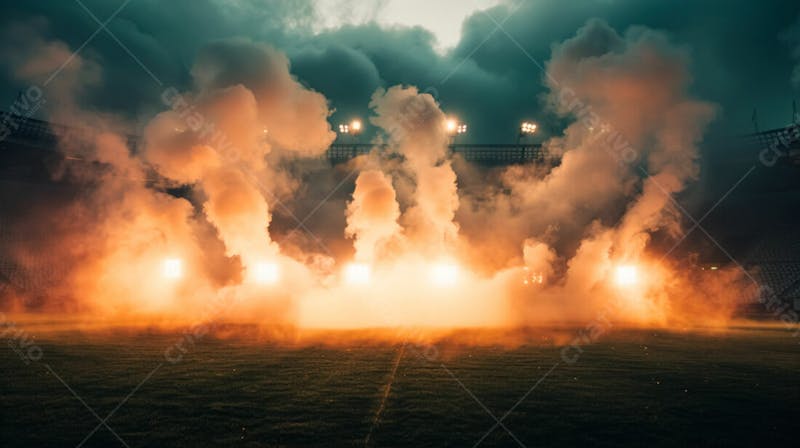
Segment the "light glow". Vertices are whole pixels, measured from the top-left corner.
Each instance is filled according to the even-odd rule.
[[[362,123],[360,120],[356,119],[351,122],[349,126],[351,131],[356,134],[360,132],[362,129]]]
[[[621,286],[631,286],[637,284],[639,281],[639,274],[637,266],[627,265],[622,265],[616,267],[614,274],[614,280],[616,285]]]
[[[452,135],[456,135],[465,134],[468,128],[466,124],[460,122],[455,118],[448,118],[445,123],[445,129],[448,134]]]
[[[459,280],[460,274],[459,266],[453,263],[446,262],[444,263],[438,263],[430,267],[430,279],[432,283],[438,286],[453,286],[457,284]]]
[[[528,267],[524,267],[524,272],[523,285],[529,286],[532,285],[542,285],[544,282],[544,274],[541,272],[532,272]]]
[[[446,121],[445,125],[446,131],[450,134],[452,134],[456,132],[458,128],[458,121],[455,119],[451,118]]]
[[[167,258],[162,263],[162,274],[165,278],[170,279],[179,279],[183,277],[183,263],[181,259],[177,258]]]
[[[521,127],[520,130],[521,134],[533,134],[537,131],[538,127],[538,125],[532,122],[526,122],[528,121],[521,123]]]
[[[371,275],[371,269],[369,265],[361,263],[350,263],[345,267],[344,274],[344,279],[348,284],[359,285],[369,284]]]
[[[252,274],[252,280],[256,283],[264,285],[277,283],[280,277],[279,269],[277,264],[268,262],[259,262],[253,267]]]

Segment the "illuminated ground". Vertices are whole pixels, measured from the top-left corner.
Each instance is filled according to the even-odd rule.
[[[346,349],[298,348],[205,339],[176,364],[165,363],[107,422],[131,446],[363,446],[371,430],[370,446],[474,446],[496,422],[465,388],[500,418],[561,358],[559,348],[545,344],[527,345],[511,350],[441,346],[442,361],[430,362],[407,349],[403,355],[379,419],[375,419],[400,346],[363,346]],[[781,330],[744,330],[723,334],[669,334],[662,331],[611,333],[589,347],[574,364],[560,363],[502,423],[526,446],[575,445],[739,445],[793,444],[800,410],[798,339]],[[38,340],[44,357],[27,365],[5,343],[0,351],[0,446],[77,446],[100,421],[47,369],[57,373],[100,417],[105,417],[162,361],[165,348],[177,342],[174,335],[118,337],[109,343],[74,335],[57,343]],[[517,442],[502,428],[496,428],[480,446],[517,446]],[[83,446],[123,446],[106,428],[100,428]]]

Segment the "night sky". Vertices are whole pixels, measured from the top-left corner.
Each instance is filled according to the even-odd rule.
[[[634,32],[641,26],[664,32],[672,44],[681,47],[691,58],[692,94],[719,107],[711,132],[738,134],[753,130],[752,113],[755,107],[762,130],[786,125],[791,117],[791,102],[800,88],[800,3],[789,1],[752,2],[743,0],[723,1],[660,0],[478,1],[413,1],[385,0],[373,2],[296,0],[290,1],[248,0],[136,0],[126,4],[107,25],[114,37],[101,30],[81,51],[81,57],[102,67],[102,75],[83,95],[84,106],[129,117],[133,123],[142,123],[161,107],[158,96],[163,89],[155,80],[184,90],[191,82],[190,70],[196,55],[212,41],[242,39],[268,43],[289,56],[293,73],[308,86],[326,95],[335,112],[330,121],[334,124],[354,116],[367,116],[370,95],[378,88],[407,83],[436,94],[444,111],[458,115],[471,126],[466,142],[511,142],[521,119],[536,119],[552,134],[564,127],[543,105],[543,68],[552,55],[552,46],[571,36],[592,17],[604,20],[621,34]],[[29,2],[3,1],[2,96],[9,105],[24,86],[11,75],[14,57],[31,44],[23,35],[34,32],[42,38],[61,41],[72,49],[78,48],[100,27],[89,11],[102,23],[124,4],[120,1],[84,0],[85,9],[75,2],[41,0]],[[152,72],[152,78],[134,58]]]

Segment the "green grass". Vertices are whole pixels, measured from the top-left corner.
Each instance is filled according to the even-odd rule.
[[[385,408],[370,440],[374,446],[473,446],[496,422],[464,387],[499,419],[557,362],[561,362],[502,423],[526,446],[617,445],[673,446],[677,445],[740,446],[794,444],[800,406],[798,341],[787,331],[748,330],[723,333],[669,333],[662,331],[629,331],[610,333],[588,347],[574,365],[561,361],[560,348],[549,344],[529,344],[510,349],[495,347],[461,347],[448,342],[440,345],[441,360],[429,361],[409,349],[401,359]],[[199,342],[178,364],[165,363],[107,421],[129,446],[364,446],[400,346],[370,345],[336,349],[320,347],[288,348],[267,344],[207,339]],[[164,360],[163,351],[178,340],[176,335],[122,336],[104,340],[78,334],[37,341],[45,356],[26,365],[5,343],[0,348],[0,443],[1,447],[76,446],[99,422],[48,369],[48,365],[103,418]],[[497,427],[480,446],[518,446],[505,429]],[[124,446],[102,426],[83,446]]]

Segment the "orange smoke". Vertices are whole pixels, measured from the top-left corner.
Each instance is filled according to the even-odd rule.
[[[62,166],[57,173],[80,187],[80,192],[21,208],[14,230],[43,237],[18,243],[3,251],[29,272],[38,268],[29,255],[41,251],[65,264],[58,275],[35,290],[13,290],[5,299],[6,306],[50,312],[67,310],[100,321],[170,326],[216,321],[311,329],[420,328],[433,331],[463,327],[493,328],[574,325],[603,317],[621,325],[686,325],[724,322],[732,313],[741,282],[736,273],[721,270],[710,279],[672,260],[661,260],[648,245],[653,232],[679,233],[672,197],[697,175],[697,145],[715,107],[689,96],[688,56],[657,32],[643,31],[622,36],[602,22],[593,21],[557,47],[547,66],[552,112],[574,122],[545,146],[563,150],[557,167],[526,166],[483,172],[451,157],[446,117],[432,96],[402,85],[375,92],[370,103],[373,122],[389,141],[389,151],[365,156],[350,199],[335,211],[345,230],[335,244],[352,246],[354,257],[335,255],[323,247],[312,250],[290,247],[273,228],[280,205],[288,211],[304,191],[299,172],[304,161],[322,154],[335,137],[327,120],[331,112],[324,96],[303,86],[291,75],[287,58],[269,46],[238,40],[219,42],[202,49],[192,72],[195,88],[187,93],[168,88],[162,96],[166,109],[146,124],[142,146],[135,151],[113,129],[119,121],[80,110],[74,101],[61,102],[52,117],[65,117],[65,106],[100,131],[88,137],[60,141],[60,150],[77,151],[96,166]],[[42,60],[21,61],[19,76],[41,75]],[[75,96],[84,86],[63,84],[49,94]],[[459,182],[479,176],[479,188],[459,192]],[[40,42],[54,58],[63,53],[58,44]]]
[[[400,228],[397,222],[400,216],[399,205],[396,200],[396,195],[390,179],[379,170],[367,170],[360,173],[356,181],[352,201],[348,204],[347,213],[348,222],[346,230],[347,236],[354,238],[354,243],[357,260],[371,262],[375,260],[377,255],[386,244],[390,243],[392,238],[399,236]]]

